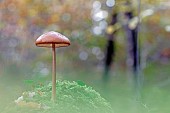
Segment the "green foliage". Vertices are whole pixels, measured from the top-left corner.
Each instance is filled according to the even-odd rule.
[[[29,92],[24,92],[23,95],[23,101],[25,101],[27,103],[31,102],[40,104],[41,106],[41,108],[39,108],[35,109],[24,106],[10,106],[10,112],[9,109],[5,110],[6,111],[2,113],[6,113],[11,112],[12,109],[13,113],[15,111],[18,113],[31,113],[35,112],[48,113],[113,113],[113,111],[110,104],[103,98],[101,97],[99,93],[92,89],[92,87],[90,87],[86,86],[83,82],[79,81],[75,82],[63,81],[57,81],[56,88],[57,91],[56,92],[57,97],[55,103],[51,101],[51,95],[52,85],[50,82],[48,85],[44,85],[44,86],[39,85],[34,89],[35,95],[31,98],[28,96]]]

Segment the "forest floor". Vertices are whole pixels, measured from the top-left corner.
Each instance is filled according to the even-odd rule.
[[[170,71],[170,65],[159,65],[151,64],[143,71],[144,79],[143,86],[141,90],[140,96],[141,97],[137,99],[133,89],[132,86],[131,79],[129,79],[129,75],[127,74],[123,71],[118,71],[112,72],[110,77],[108,83],[103,83],[101,76],[102,76],[101,72],[97,71],[82,71],[70,72],[62,73],[62,77],[58,77],[61,79],[70,80],[68,81],[80,80],[87,84],[88,85],[93,87],[96,91],[100,93],[102,97],[103,97],[110,102],[115,112],[116,113],[169,113],[170,111],[169,105],[170,103],[170,92],[169,88],[170,84],[170,75],[169,77]],[[41,79],[37,78],[31,79],[36,82],[34,82],[26,80],[22,77],[18,78],[15,76],[11,80],[11,77],[5,76],[0,76],[0,110],[3,110],[7,105],[11,103],[21,95],[23,91],[28,91],[32,89],[34,84],[41,83],[45,83],[47,79],[50,80],[50,77]]]

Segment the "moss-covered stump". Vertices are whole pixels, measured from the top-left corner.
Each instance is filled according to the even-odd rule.
[[[39,86],[35,88],[32,92],[24,92],[22,96],[18,98],[15,102],[6,108],[3,112],[4,113],[113,113],[113,111],[110,105],[105,99],[101,97],[99,93],[94,90],[90,87],[86,86],[85,84],[81,82],[57,81],[56,88],[56,101],[54,102],[51,101],[52,85],[50,82],[48,85],[43,86]]]

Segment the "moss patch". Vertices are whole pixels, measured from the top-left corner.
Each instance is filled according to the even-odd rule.
[[[76,82],[62,81],[57,81],[56,86],[56,101],[55,103],[51,101],[52,86],[52,82],[47,85],[41,86],[40,85],[35,88],[32,92],[24,92],[22,96],[22,101],[20,101],[18,105],[14,103],[9,106],[5,109],[3,113],[9,113],[13,112],[20,113],[113,113],[111,106],[105,99],[100,96],[100,94],[90,87],[86,85],[82,82],[80,81]]]

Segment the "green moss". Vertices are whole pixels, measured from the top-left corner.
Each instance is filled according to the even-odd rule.
[[[52,85],[50,82],[48,85],[41,86],[37,86],[34,90],[35,94],[31,99],[28,95],[29,92],[25,92],[23,95],[24,99],[23,101],[29,102],[33,102],[37,103],[41,105],[41,108],[39,109],[35,109],[27,107],[16,106],[16,105],[11,109],[13,112],[17,111],[17,113],[40,113],[38,112],[45,113],[113,113],[113,111],[110,105],[105,99],[101,97],[99,93],[92,89],[92,87],[90,87],[86,86],[83,82],[79,81],[77,82],[61,81],[57,81],[56,88],[56,101],[55,103],[51,101],[51,97]],[[11,108],[7,109],[2,113],[6,113],[10,112],[10,109]]]

